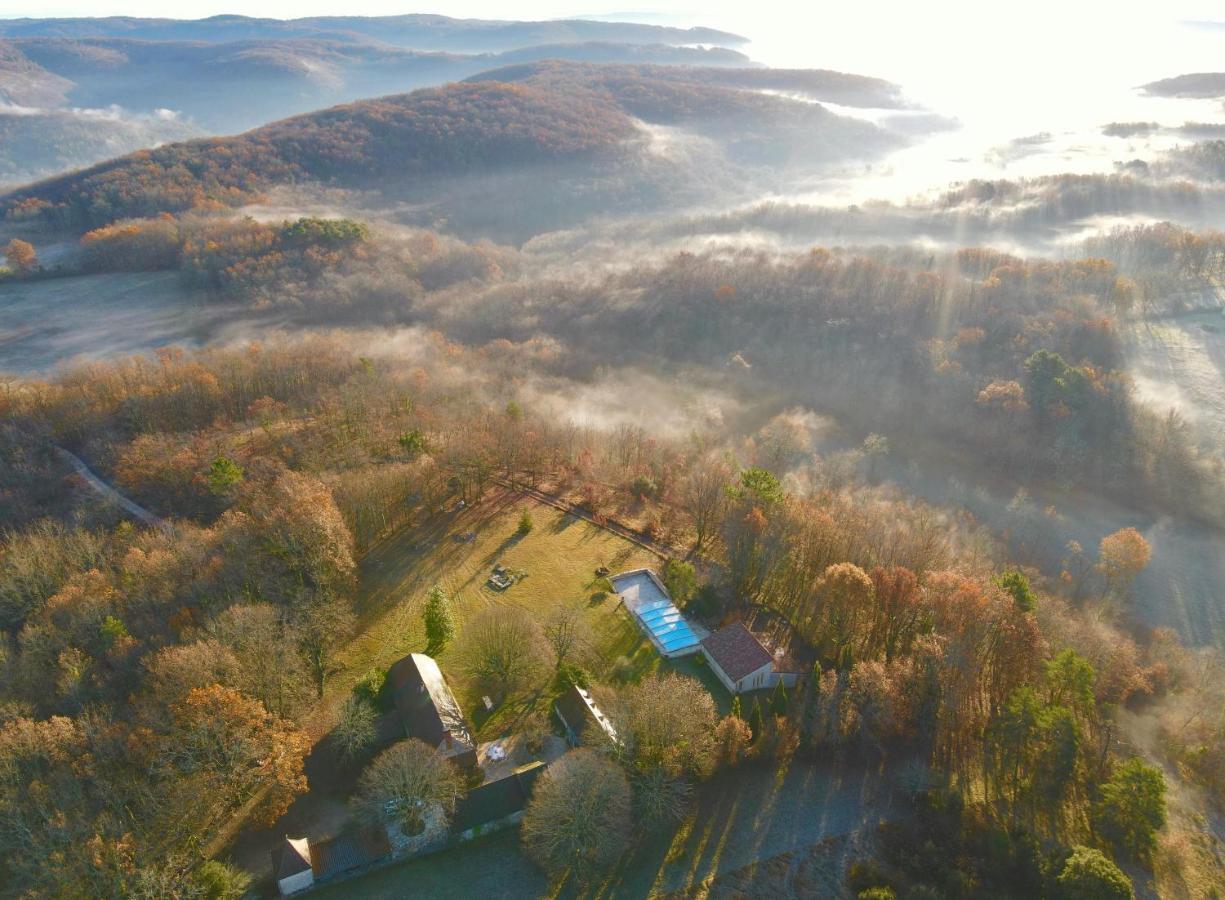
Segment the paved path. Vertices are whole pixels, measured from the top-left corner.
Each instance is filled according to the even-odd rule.
[[[63,447],[53,445],[58,454],[69,463],[94,491],[110,502],[114,503],[134,518],[149,526],[170,533],[173,528],[169,523],[133,501],[119,492],[100,478],[77,456]]]

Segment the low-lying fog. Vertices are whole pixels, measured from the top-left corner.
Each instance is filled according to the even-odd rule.
[[[1219,69],[1221,29],[1185,23],[1197,4],[1184,2],[1121,17],[1087,5],[1039,2],[1006,22],[968,3],[963,18],[933,30],[926,7],[914,5],[882,24],[869,9],[790,9],[778,15],[703,14],[701,23],[752,35],[749,56],[773,66],[831,68],[883,77],[899,83],[916,106],[899,112],[828,105],[833,112],[869,120],[911,140],[909,145],[873,162],[858,159],[787,181],[748,203],[721,190],[730,173],[708,139],[669,125],[649,128],[648,157],[699,171],[709,188],[700,209],[672,207],[659,214],[582,223],[531,238],[518,252],[537,278],[645,265],[679,249],[737,248],[800,249],[815,243],[969,245],[989,244],[1021,254],[1057,255],[1076,252],[1075,242],[1121,223],[1170,219],[1195,227],[1225,227],[1225,188],[1201,181],[1188,202],[1144,181],[1115,207],[1061,219],[1044,214],[1043,203],[1058,211],[1062,197],[1032,186],[988,203],[947,202],[950,185],[972,179],[1021,179],[1081,173],[1113,173],[1132,159],[1153,160],[1177,146],[1206,137],[1225,122],[1220,98],[1179,99],[1147,95],[1139,86],[1183,73]],[[1225,645],[1225,610],[1216,587],[1225,580],[1225,538],[1198,525],[1122,508],[1098,497],[1034,490],[1030,505],[1010,506],[1018,486],[912,447],[893,448],[889,474],[902,488],[941,503],[960,505],[1015,537],[1021,518],[1041,537],[1017,552],[1056,576],[1065,543],[1075,539],[1092,555],[1101,536],[1125,525],[1136,525],[1154,545],[1154,563],[1138,585],[1138,615],[1149,624],[1174,626],[1191,643]],[[97,358],[141,351],[172,342],[186,345],[259,336],[259,321],[225,306],[203,304],[167,273],[63,279],[0,287],[0,371],[35,372],[77,357]],[[535,406],[589,427],[641,426],[671,436],[715,430],[744,434],[770,413],[770,399],[739,388],[723,360],[694,376],[621,366],[615,346],[582,378],[525,374],[526,388]],[[1225,449],[1225,316],[1218,309],[1130,324],[1126,361],[1139,397],[1158,411],[1177,410],[1205,448]],[[293,191],[279,190],[254,215],[265,220],[344,213],[346,198],[320,191],[306,203]],[[385,221],[411,220],[391,199],[371,197]],[[456,188],[484,203],[483,182],[475,176]],[[445,309],[427,326],[445,328]],[[406,338],[388,331],[388,347]]]
[[[899,153],[867,172],[852,170],[809,196],[855,203],[869,198],[899,201],[968,178],[1018,177],[1067,172],[1110,171],[1113,162],[1167,147],[1174,139],[1160,134],[1139,140],[1104,136],[1100,129],[1111,123],[1154,122],[1170,127],[1222,118],[1219,99],[1171,100],[1146,96],[1138,86],[1184,73],[1221,71],[1220,43],[1225,31],[1207,20],[1221,17],[1220,5],[1196,0],[1128,6],[1124,15],[1116,5],[1089,0],[1078,3],[1038,0],[1014,11],[990,10],[968,0],[935,10],[924,4],[848,4],[801,7],[793,4],[719,5],[701,12],[702,21],[751,37],[744,51],[754,59],[776,67],[824,67],[882,77],[901,84],[907,96],[938,115],[955,118],[961,126]]]

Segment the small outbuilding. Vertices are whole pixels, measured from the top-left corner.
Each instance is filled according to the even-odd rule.
[[[473,789],[457,804],[451,825],[452,833],[459,840],[469,840],[478,835],[501,829],[517,823],[521,820],[536,780],[545,768],[545,763],[538,761],[517,768],[503,778],[483,784]]]
[[[574,684],[555,701],[554,709],[566,735],[568,743],[573,747],[584,745],[616,745],[620,742],[614,725],[600,709],[586,690]]]
[[[461,709],[435,660],[423,654],[413,653],[397,661],[387,673],[396,707],[408,736],[422,740],[458,765],[465,767],[475,767],[477,763],[476,745]]]
[[[272,851],[273,871],[279,893],[284,897],[313,887],[315,882],[312,864],[310,842],[306,837],[295,839],[286,836],[285,840]]]
[[[385,828],[372,826],[343,832],[331,838],[314,843],[311,848],[312,862],[316,881],[321,882],[342,878],[379,863],[393,852]]]
[[[798,680],[798,673],[779,670],[776,659],[757,637],[741,622],[734,622],[707,636],[701,642],[702,653],[710,664],[712,670],[728,690],[734,694],[775,687],[780,682],[786,687],[792,687]]]

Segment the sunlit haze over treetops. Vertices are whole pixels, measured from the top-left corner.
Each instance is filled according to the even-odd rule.
[[[0,11],[0,897],[29,898],[836,898],[840,900],[1207,900],[1225,895],[1225,14],[1218,3],[669,3],[619,10],[584,0],[406,9],[371,0],[176,4],[10,0]]]

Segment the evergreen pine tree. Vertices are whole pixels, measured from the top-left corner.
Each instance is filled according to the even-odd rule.
[[[428,645],[428,653],[438,653],[453,638],[455,629],[449,600],[444,590],[436,584],[429,592],[423,612],[423,616]]]
[[[758,740],[764,732],[764,717],[759,700],[755,699],[749,720],[749,725],[754,741]]]
[[[788,695],[781,679],[777,684],[771,699],[771,711],[776,716],[786,716],[788,710],[789,700]]]

